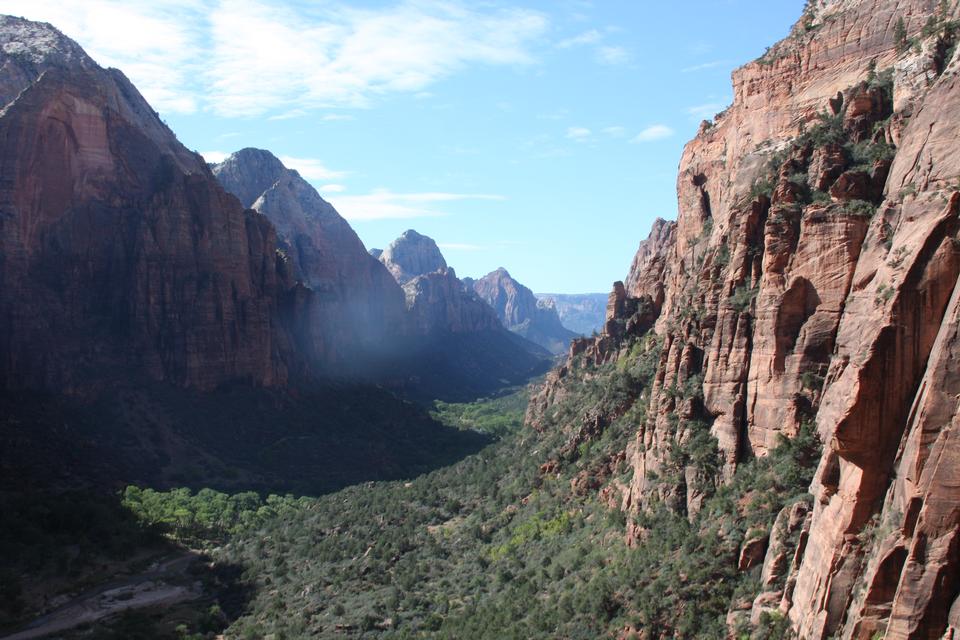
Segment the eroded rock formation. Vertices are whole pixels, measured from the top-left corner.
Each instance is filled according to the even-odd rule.
[[[409,314],[409,322],[413,332],[420,335],[442,332],[462,333],[500,330],[502,326],[494,310],[480,298],[456,276],[454,269],[448,266],[434,240],[413,230],[407,230],[384,250],[379,258],[403,289]]]
[[[531,290],[515,280],[506,269],[501,267],[481,278],[470,282],[473,290],[497,312],[497,316],[505,327],[556,354],[566,352],[570,341],[578,335],[562,326],[556,308],[548,303],[538,301]]]
[[[745,460],[767,455],[781,437],[794,437],[805,423],[815,426],[824,450],[811,488],[812,508],[795,506],[741,552],[742,569],[762,566],[762,590],[744,611],[737,602],[728,620],[757,619],[762,611],[780,611],[801,638],[954,638],[958,632],[960,581],[960,485],[957,480],[960,379],[956,374],[960,254],[960,161],[955,151],[960,134],[960,63],[954,54],[960,10],[955,3],[926,0],[823,0],[810,3],[789,37],[733,74],[734,104],[700,129],[683,153],[678,180],[679,217],[676,223],[658,221],[639,249],[624,286],[614,290],[603,336],[574,343],[566,368],[628,358],[629,338],[645,333],[629,300],[652,313],[662,354],[642,421],[626,454],[634,472],[631,484],[622,489],[622,508],[637,514],[656,499],[692,514],[699,510],[704,478],[689,466],[672,487],[654,480],[669,463],[672,446],[690,439],[695,424],[708,424],[723,459],[718,481],[728,483]],[[561,367],[533,400],[527,418],[534,426],[553,398],[564,395]],[[630,524],[628,540],[643,538]],[[787,533],[800,541],[785,549]]]

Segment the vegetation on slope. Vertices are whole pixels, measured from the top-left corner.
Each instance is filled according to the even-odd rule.
[[[784,440],[771,456],[742,465],[731,483],[716,490],[693,519],[659,502],[634,522],[644,532],[634,549],[624,543],[625,515],[597,499],[599,486],[630,480],[622,454],[643,416],[646,391],[659,359],[659,344],[651,337],[638,341],[618,363],[573,369],[564,397],[550,409],[542,435],[522,426],[523,394],[466,404],[438,404],[435,414],[452,426],[500,434],[500,441],[453,465],[410,480],[362,484],[320,498],[260,497],[253,494],[126,489],[124,502],[143,523],[183,542],[205,546],[215,563],[241,567],[241,581],[252,595],[245,613],[229,625],[227,637],[502,638],[591,638],[642,631],[684,637],[725,637],[725,615],[732,602],[757,593],[757,571],[737,572],[737,554],[751,527],[769,527],[783,505],[803,497],[816,459],[816,442],[808,428],[792,441]],[[610,416],[606,427],[583,430],[589,416]],[[200,627],[182,630],[202,634]]]

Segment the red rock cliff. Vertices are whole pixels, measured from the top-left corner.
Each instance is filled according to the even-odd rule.
[[[264,215],[276,229],[280,249],[295,279],[311,291],[295,314],[296,334],[303,336],[306,351],[313,354],[318,366],[332,370],[359,358],[358,352],[381,349],[384,342],[397,339],[404,331],[405,311],[403,291],[382,263],[370,255],[349,223],[295,171],[287,168],[268,151],[248,148],[235,153],[212,169],[223,186],[241,199],[242,204]]]
[[[69,391],[95,384],[95,378],[135,371],[186,386],[209,388],[235,378],[269,386],[286,379],[286,367],[280,354],[286,343],[275,316],[282,276],[278,271],[274,230],[266,219],[244,208],[218,185],[201,157],[184,148],[120,71],[101,69],[74,44],[50,26],[2,16],[0,31],[0,212],[0,386],[37,386]]]
[[[702,479],[692,467],[672,489],[649,481],[666,464],[672,444],[686,438],[685,419],[707,419],[723,457],[722,483],[746,459],[767,454],[780,435],[792,437],[804,422],[814,423],[824,450],[812,487],[813,512],[784,513],[778,522],[803,532],[782,587],[769,580],[753,604],[730,619],[779,609],[802,638],[954,638],[960,628],[960,457],[957,358],[960,255],[960,162],[956,153],[960,132],[960,63],[954,55],[960,11],[955,3],[929,0],[823,0],[811,2],[788,38],[733,74],[734,104],[705,124],[683,152],[678,179],[679,217],[676,223],[657,222],[635,258],[624,287],[612,294],[605,335],[573,344],[570,366],[628,357],[621,336],[645,332],[636,305],[652,314],[664,349],[643,420],[627,453],[633,480],[622,488],[622,508],[640,512],[655,495],[692,514],[700,508]],[[528,418],[533,425],[564,385],[561,369],[532,402]],[[697,386],[701,408],[679,398],[674,390],[684,386]],[[764,567],[784,562],[779,545],[770,542]]]

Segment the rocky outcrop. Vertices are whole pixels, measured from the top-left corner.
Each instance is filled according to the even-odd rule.
[[[448,266],[434,240],[411,229],[406,231],[383,251],[379,258],[403,289],[409,314],[408,322],[411,329],[417,336],[440,332],[461,333],[498,330],[502,328],[495,311],[475,294],[473,290],[458,279],[453,269]]]
[[[391,273],[398,283],[402,285],[419,276],[446,270],[447,264],[434,240],[411,229],[406,231],[389,245],[378,257]]]
[[[403,287],[415,332],[422,335],[438,332],[447,332],[460,333],[497,330],[502,328],[494,311],[459,280],[452,268],[448,268],[418,275],[406,282]]]
[[[405,314],[403,292],[383,264],[369,254],[352,228],[296,171],[288,169],[268,151],[247,148],[235,153],[213,168],[213,172],[224,188],[238,197],[243,205],[263,214],[276,228],[280,252],[295,279],[313,292],[308,302],[294,314],[301,335],[320,366],[341,368],[363,360],[365,351],[381,349],[385,341],[394,340],[403,334]]]
[[[267,220],[245,208],[218,185],[201,157],[185,149],[120,71],[102,69],[74,44],[50,26],[9,17],[0,19],[0,149],[0,353],[0,387],[41,387],[76,393],[131,371],[186,386],[207,389],[236,378],[267,386],[281,383],[288,377],[283,351],[289,346],[278,319],[280,299],[287,285],[284,268],[276,253],[276,234]]]
[[[420,386],[434,391],[434,398],[472,399],[508,385],[518,384],[549,368],[551,354],[537,345],[508,331],[501,324],[494,309],[478,296],[473,288],[458,278],[453,268],[448,266],[434,240],[409,229],[379,254],[379,259],[402,287],[405,299],[404,337],[393,345],[380,369],[415,381]],[[402,380],[399,385],[408,390],[410,385]],[[424,397],[423,393],[414,391],[413,395]]]
[[[734,104],[700,129],[683,153],[678,180],[679,215],[676,224],[659,221],[638,251],[624,287],[613,292],[607,328],[599,338],[574,343],[568,368],[630,357],[626,347],[644,331],[642,323],[628,329],[629,300],[643,301],[654,317],[661,357],[635,438],[626,453],[634,474],[622,504],[630,512],[641,513],[656,499],[690,515],[699,510],[697,468],[687,465],[669,487],[658,481],[694,424],[707,424],[723,459],[718,482],[731,482],[741,465],[812,424],[824,444],[808,513],[781,514],[763,537],[759,533],[741,558],[744,570],[757,565],[760,540],[769,540],[763,562],[763,586],[752,606],[738,601],[730,620],[745,616],[757,623],[763,611],[781,612],[801,638],[954,638],[960,590],[960,500],[956,488],[958,377],[954,374],[960,245],[960,165],[954,152],[960,127],[960,65],[954,56],[960,7],[924,0],[834,0],[811,2],[788,38],[733,74]],[[527,415],[532,424],[563,390],[564,376],[552,373]],[[642,539],[643,532],[628,523],[628,539]],[[799,541],[788,552],[782,542],[788,533]]]
[[[555,354],[566,353],[570,341],[578,335],[563,326],[555,308],[551,305],[539,302],[530,289],[524,286],[511,277],[507,270],[501,267],[481,278],[469,283],[475,292],[495,310],[500,321],[506,328],[528,339]]]

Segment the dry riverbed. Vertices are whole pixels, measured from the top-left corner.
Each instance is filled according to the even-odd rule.
[[[166,606],[199,597],[202,592],[199,582],[190,582],[187,570],[199,558],[193,552],[183,552],[166,557],[154,563],[141,573],[102,584],[68,600],[51,611],[37,618],[15,633],[1,637],[0,640],[29,640],[68,630],[83,624],[89,624],[127,610],[158,606]]]

